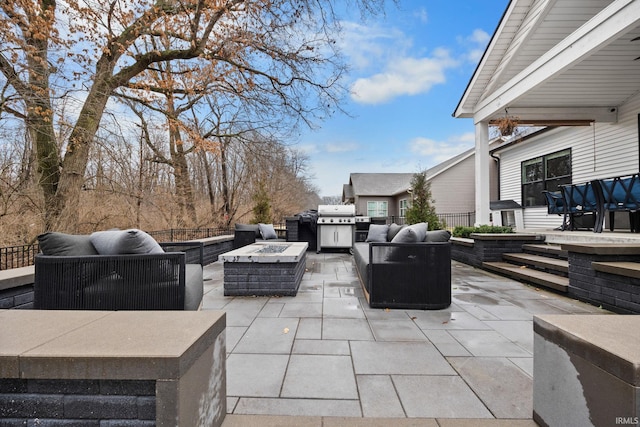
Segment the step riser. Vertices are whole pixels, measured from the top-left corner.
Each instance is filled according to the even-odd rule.
[[[539,244],[526,244],[522,246],[523,252],[552,258],[557,259],[568,259],[568,255],[567,251],[562,251],[559,245]]]
[[[515,253],[513,254],[503,254],[503,260],[507,262],[515,264],[519,266],[525,266],[539,270],[566,277],[568,276],[568,261],[555,258],[551,258],[532,254],[521,254]]]
[[[488,262],[483,264],[483,268],[500,274],[509,277],[562,292],[568,292],[568,287],[569,283],[568,279],[563,277],[533,269],[521,268],[515,265],[510,265],[506,263],[499,263]]]

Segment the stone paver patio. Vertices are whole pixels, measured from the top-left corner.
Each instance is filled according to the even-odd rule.
[[[272,425],[284,425],[281,416],[304,416],[296,419],[306,425],[328,425],[325,421],[352,420],[351,425],[359,425],[357,419],[369,418],[368,422],[384,422],[373,418],[395,419],[401,425],[447,425],[447,419],[503,420],[508,425],[532,425],[533,314],[609,313],[595,307],[456,262],[452,263],[453,304],[447,310],[427,311],[370,309],[365,301],[349,253],[308,253],[306,271],[296,297],[227,297],[223,296],[222,263],[217,262],[206,267],[203,309],[221,309],[227,312],[227,419],[224,425]],[[412,419],[425,421],[420,424],[404,424]],[[255,415],[277,416],[256,419]]]

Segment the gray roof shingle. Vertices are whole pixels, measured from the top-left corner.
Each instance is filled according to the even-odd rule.
[[[350,176],[350,182],[353,189],[353,193],[359,196],[392,196],[407,191],[414,174],[412,173],[352,173]]]

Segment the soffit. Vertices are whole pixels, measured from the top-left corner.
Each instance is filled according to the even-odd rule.
[[[640,16],[638,5],[629,0],[512,0],[503,19],[454,114],[457,117],[469,117],[494,118],[504,114],[506,109],[526,114],[527,109],[538,108],[537,113],[540,117],[540,108],[549,108],[549,118],[558,119],[559,109],[593,107],[618,107],[640,91],[640,60],[633,60],[640,56],[640,41],[631,42],[634,37],[640,37]],[[527,83],[528,74],[540,73],[541,68],[552,63],[552,59],[563,66],[537,81],[533,78]],[[564,63],[557,58],[571,58],[574,39],[576,49],[584,49],[592,38],[595,48],[581,52],[579,57]],[[598,40],[598,35],[605,33],[612,37]],[[621,32],[614,31],[619,22]],[[551,58],[547,65],[542,61],[546,58]],[[608,21],[601,17],[612,15]],[[504,94],[503,100],[496,93]],[[565,46],[561,52],[558,46]],[[481,108],[486,109],[478,114]]]

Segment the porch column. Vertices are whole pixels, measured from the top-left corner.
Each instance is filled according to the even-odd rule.
[[[483,225],[490,224],[490,172],[489,167],[490,163],[489,148],[489,131],[488,122],[480,122],[475,124],[475,201],[476,225]]]

